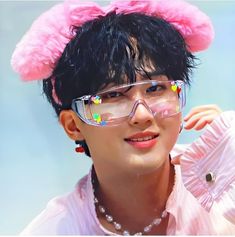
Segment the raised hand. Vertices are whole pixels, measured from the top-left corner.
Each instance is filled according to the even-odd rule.
[[[185,126],[184,124],[184,129],[188,130],[192,129],[199,130],[203,129],[206,125],[211,123],[222,111],[218,106],[214,104],[209,104],[211,105],[204,105],[193,107],[190,111],[184,118]]]
[[[188,130],[192,129],[199,130],[203,129],[206,125],[211,123],[219,114],[223,112],[218,106],[214,104],[209,104],[211,105],[203,105],[197,106],[192,108],[188,114],[184,117],[184,123],[185,121],[184,129]],[[173,164],[180,164],[180,155],[171,160],[172,165]]]

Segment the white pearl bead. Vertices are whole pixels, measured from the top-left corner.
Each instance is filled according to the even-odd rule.
[[[152,227],[152,225],[148,225],[150,226],[146,226],[144,229],[144,233],[145,232],[147,233],[151,231]]]
[[[116,230],[120,230],[121,229],[121,225],[119,223],[115,222],[114,221],[114,226]]]
[[[161,223],[161,218],[157,218],[153,220],[153,224],[157,226],[158,225]]]
[[[113,217],[110,215],[106,215],[106,219],[108,222],[112,222],[113,221]]]
[[[100,212],[103,213],[105,213],[105,208],[104,207],[100,205],[99,207],[98,207]]]
[[[133,235],[137,235],[138,236],[143,234],[140,232],[138,232]]]
[[[129,236],[131,234],[126,230],[124,230],[123,233],[124,236]]]

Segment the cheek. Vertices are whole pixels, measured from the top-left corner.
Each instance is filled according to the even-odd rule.
[[[117,129],[113,128],[96,127],[86,126],[88,127],[84,128],[83,132],[86,142],[93,157],[102,156],[111,152],[118,147],[117,146],[118,142],[117,141],[118,137],[119,137]]]
[[[163,139],[162,142],[163,142],[165,147],[169,150],[171,150],[175,144],[178,138],[181,124],[182,119],[181,114],[168,118],[164,119],[161,124],[162,130],[161,134]]]

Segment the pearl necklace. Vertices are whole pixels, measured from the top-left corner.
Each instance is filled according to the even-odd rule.
[[[115,221],[113,217],[109,214],[107,212],[104,206],[101,205],[95,195],[95,190],[93,185],[94,201],[95,205],[98,210],[105,218],[107,222],[113,224],[114,227],[116,231],[122,232],[122,235],[131,235],[130,232],[130,231],[123,229],[121,224]],[[154,219],[150,224],[145,227],[144,228],[142,232],[138,232],[133,234],[134,235],[141,235],[146,234],[150,232],[154,226],[158,226],[162,221],[168,214],[166,210],[165,210],[161,213],[160,217]],[[94,180],[92,182],[94,185]]]

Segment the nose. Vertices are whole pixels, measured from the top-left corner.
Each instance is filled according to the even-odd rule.
[[[133,125],[138,125],[142,126],[143,125],[148,125],[152,123],[154,119],[154,114],[153,116],[152,112],[146,103],[142,100],[138,100],[134,105],[131,113],[129,117],[129,123]]]

